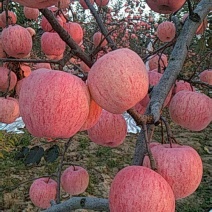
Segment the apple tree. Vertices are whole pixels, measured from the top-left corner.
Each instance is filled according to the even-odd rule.
[[[200,131],[208,127],[212,119],[212,103],[211,96],[212,78],[211,61],[210,12],[212,8],[211,0],[194,1],[188,0],[171,1],[151,0],[142,1],[84,0],[77,1],[63,0],[37,1],[25,0],[1,1],[0,25],[1,29],[0,44],[0,113],[0,122],[8,124],[14,122],[18,117],[22,117],[27,129],[32,136],[46,139],[50,142],[57,142],[57,138],[66,140],[56,176],[37,178],[32,184],[29,191],[30,198],[34,205],[49,212],[66,211],[83,208],[99,211],[125,212],[138,211],[175,211],[175,200],[187,197],[195,191],[201,182],[203,170],[201,158],[193,148],[178,143],[174,137],[163,111],[168,110],[172,121],[183,128],[193,131]],[[78,132],[87,131],[87,135],[91,141],[99,145],[115,148],[124,142],[127,134],[127,125],[122,113],[128,113],[141,128],[137,141],[132,164],[119,171],[112,182],[107,199],[92,197],[72,197],[68,200],[61,202],[61,189],[71,195],[79,195],[85,191],[89,182],[89,175],[86,169],[74,164],[64,170],[64,158],[73,138]],[[161,143],[153,142],[152,137],[155,128],[163,124],[165,125],[168,137],[167,141]],[[44,148],[37,146],[26,153],[29,163],[34,155],[38,155],[38,164],[44,153]],[[59,151],[55,145],[52,149],[47,149],[51,158],[51,151]]]

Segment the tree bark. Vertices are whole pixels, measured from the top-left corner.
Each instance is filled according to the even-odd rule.
[[[161,79],[158,84],[159,85],[154,86],[151,96],[151,99],[148,107],[145,114],[149,114],[153,115],[155,124],[159,121],[160,117],[160,113],[164,102],[168,94],[176,80],[178,75],[182,69],[184,63],[192,40],[195,35],[197,29],[201,23],[210,11],[212,8],[212,0],[202,0],[197,6],[194,12],[200,16],[201,20],[200,22],[194,22],[188,18],[185,23],[179,36],[177,39],[176,43],[172,52],[169,60],[168,65]],[[144,135],[142,130],[139,135],[136,145],[134,157],[133,162],[134,165],[141,165],[143,162],[144,155],[147,152],[143,148],[145,145]]]
[[[72,197],[70,199],[59,204],[54,205],[51,207],[43,211],[44,212],[67,212],[72,210],[81,209],[87,209],[99,211],[109,211],[109,209],[108,200],[106,199],[91,197]]]

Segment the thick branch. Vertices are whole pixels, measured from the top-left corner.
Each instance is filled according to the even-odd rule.
[[[46,9],[40,9],[40,11],[45,17],[49,22],[54,30],[58,33],[61,38],[71,49],[72,54],[78,57],[82,60],[90,67],[94,64],[93,63],[88,55],[86,55],[73,39],[70,36],[66,30],[64,30],[62,26],[58,23],[53,14],[50,10]]]
[[[46,210],[42,211],[45,212],[65,212],[78,209],[88,209],[98,211],[109,211],[108,199],[107,201],[107,199],[91,197],[73,197],[68,200],[63,202],[60,204],[54,205]]]
[[[160,113],[163,104],[171,88],[176,80],[179,73],[182,69],[185,60],[187,55],[188,48],[195,33],[200,23],[196,23],[188,19],[185,23],[170,57],[168,65],[158,85],[154,87],[152,93],[150,102],[145,114],[152,114],[154,118],[155,123],[159,122],[160,117]],[[147,152],[145,145],[145,141],[144,130],[141,130],[137,140],[136,145],[133,163],[135,165],[142,165],[144,157]],[[209,12],[212,7],[212,3],[211,0],[202,0],[198,5],[194,12],[199,14],[202,21]],[[149,127],[147,124],[147,128]]]
[[[173,50],[167,67],[158,85],[154,86],[149,106],[151,114],[154,116],[154,121],[157,122],[160,118],[160,111],[165,100],[171,88],[176,80],[178,75],[182,69],[184,62],[186,58],[189,46],[191,42],[200,23],[193,22],[192,20],[188,19],[185,23],[175,45],[174,50]],[[200,16],[201,20],[203,20],[212,8],[212,4],[211,0],[202,0],[197,6],[197,8],[193,11],[196,13]]]
[[[150,115],[140,115],[134,108],[130,108],[132,109],[127,110],[127,113],[133,118],[137,125],[142,125],[144,122],[148,124],[153,124],[154,122],[153,117]]]
[[[17,59],[13,58],[15,59],[11,58],[0,58],[0,61],[3,62],[19,62],[34,63],[52,63],[59,64],[60,62],[60,60],[55,60],[39,59]]]
[[[136,142],[136,146],[133,160],[132,164],[135,165],[142,165],[143,163],[144,158],[147,152],[147,147],[145,141],[145,132],[143,128],[142,128],[139,134]]]

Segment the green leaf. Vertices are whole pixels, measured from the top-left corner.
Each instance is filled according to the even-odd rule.
[[[49,162],[53,162],[58,158],[59,154],[59,147],[57,145],[53,145],[53,146],[46,150],[44,156],[45,161],[51,163]]]
[[[42,147],[36,146],[32,148],[31,147],[30,151],[26,157],[25,162],[24,160],[25,165],[32,165],[36,164],[38,165],[40,163],[41,159],[44,154],[44,149]]]
[[[16,153],[15,158],[15,160],[19,160],[25,158],[26,156],[29,152],[30,151],[28,147],[22,147],[20,151]]]

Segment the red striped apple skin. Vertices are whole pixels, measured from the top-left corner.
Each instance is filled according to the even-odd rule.
[[[172,149],[169,144],[162,144],[151,147],[152,153],[157,165],[157,172],[168,182],[172,189],[174,193],[176,199],[184,198],[190,195],[196,190],[200,183],[202,178],[203,170],[202,160],[198,154],[192,147],[188,146],[180,145],[176,144],[172,144]],[[143,165],[147,167],[150,167],[149,159],[146,155]]]
[[[47,69],[42,69],[34,70],[31,75],[24,79],[21,89],[19,98],[20,112],[27,129],[28,129],[31,134],[37,137],[58,138],[68,138],[77,133],[85,122],[88,116],[89,112],[90,96],[86,84],[79,78],[73,75],[60,71]]]
[[[172,94],[174,95],[180,91],[186,90],[187,91],[195,91],[195,88],[189,83],[182,80],[178,80],[180,81],[176,81],[174,89],[173,88],[173,92]]]
[[[1,36],[2,46],[4,50],[9,56],[17,58],[23,58],[28,57],[32,48],[32,38],[30,34],[27,29],[19,25],[10,25],[6,28],[4,28],[1,34]]]
[[[175,212],[175,200],[173,192],[171,188],[164,178],[160,175],[154,171],[148,168],[141,166],[129,166],[119,171],[115,177],[111,185],[109,196],[109,204],[110,212]]]
[[[9,91],[13,89],[14,89],[15,86],[17,82],[17,78],[16,74],[12,71],[11,72],[8,68],[4,67],[0,67],[0,91],[4,92],[7,91],[9,85]],[[8,74],[10,74],[10,81],[9,80]],[[8,83],[10,82],[10,84]]]
[[[138,102],[142,100],[146,95],[148,91],[149,84],[147,71],[145,66],[142,60],[136,53],[129,49],[123,48],[108,53],[97,60],[88,73],[88,86],[92,97],[97,104],[104,109],[112,113],[117,114],[121,114],[132,107]]]
[[[210,85],[212,85],[212,69],[207,69],[209,70],[206,70],[202,72],[201,72],[199,76],[201,81],[206,83]]]
[[[98,121],[100,117],[102,112],[102,108],[92,99],[90,100],[89,113],[89,114],[85,122],[80,130],[80,131],[87,130],[94,126]]]
[[[83,168],[79,166],[70,166],[62,173],[61,178],[61,184],[64,191],[72,195],[77,195],[82,193],[87,189],[89,182],[89,175],[87,171]]]
[[[32,184],[30,188],[29,194],[30,198],[34,205],[43,209],[45,209],[51,206],[50,203],[51,200],[55,200],[56,198],[57,186],[57,182],[52,179],[48,178],[38,178],[40,179],[36,179]]]
[[[200,131],[204,129],[209,125],[212,120],[212,99],[204,94],[190,91],[181,91],[176,94],[175,94],[170,103],[169,108],[169,113],[172,120],[175,123],[186,129],[194,131]]]
[[[8,124],[12,123],[18,118],[20,114],[19,109],[19,104],[17,99],[11,97],[3,98],[5,97],[0,97],[0,122],[2,122]]]
[[[173,40],[175,36],[176,31],[176,27],[175,27],[174,23],[167,21],[165,21],[158,25],[157,32],[157,37],[163,42],[169,42]]]
[[[121,114],[113,114],[107,111],[103,110],[99,119],[97,123],[91,128],[87,130],[88,134],[88,137],[95,143],[103,146],[116,147],[123,143],[124,140],[127,134],[127,126],[126,122],[124,118]]]
[[[179,0],[175,1],[165,0],[147,0],[146,2],[150,8],[154,11],[158,13],[165,14],[169,14],[174,12],[180,9],[184,4],[186,0]]]

